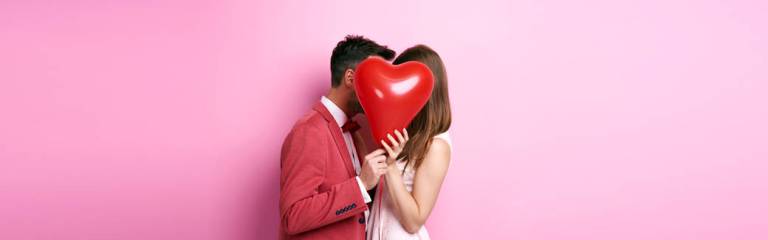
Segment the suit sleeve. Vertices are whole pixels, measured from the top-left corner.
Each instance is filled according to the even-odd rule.
[[[281,223],[288,234],[297,234],[324,226],[356,215],[368,209],[363,198],[356,178],[352,177],[340,183],[331,186],[329,190],[320,192],[319,186],[324,182],[327,162],[331,156],[328,149],[335,149],[335,142],[318,129],[310,126],[297,127],[287,138],[283,146],[281,161],[281,186],[280,205]]]

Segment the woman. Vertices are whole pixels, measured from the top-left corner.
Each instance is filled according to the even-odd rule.
[[[371,240],[388,239],[429,239],[427,230],[423,227],[437,199],[440,188],[449,167],[451,147],[451,141],[447,132],[451,123],[451,114],[444,65],[438,54],[427,46],[418,45],[404,51],[393,61],[394,65],[410,61],[418,61],[428,66],[434,75],[435,83],[431,97],[407,128],[387,135],[390,142],[380,141],[388,155],[386,173],[378,188],[371,213],[367,238]]]

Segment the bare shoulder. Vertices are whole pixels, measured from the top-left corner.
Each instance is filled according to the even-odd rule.
[[[418,182],[428,181],[432,183],[431,186],[439,186],[446,175],[450,165],[451,157],[450,144],[443,139],[438,138],[434,138],[419,168],[416,172],[416,178]]]
[[[445,140],[440,138],[434,138],[425,157],[425,163],[431,165],[446,166],[450,163],[451,151],[451,147],[449,143]]]

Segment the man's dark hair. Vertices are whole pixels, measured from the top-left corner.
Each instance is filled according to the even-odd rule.
[[[387,60],[391,60],[395,55],[395,51],[392,50],[385,46],[380,45],[373,41],[362,36],[351,35],[347,35],[344,40],[338,42],[332,53],[331,60],[331,73],[332,87],[336,87],[340,85],[345,72],[348,69],[353,69],[363,60],[370,56],[379,56]]]

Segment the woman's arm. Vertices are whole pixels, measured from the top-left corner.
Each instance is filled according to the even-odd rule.
[[[450,158],[450,146],[443,139],[435,138],[431,144],[423,162],[417,170],[415,174],[412,192],[408,192],[403,182],[402,173],[394,164],[389,164],[386,175],[386,188],[392,200],[394,213],[405,230],[411,233],[415,233],[423,226],[432,210],[437,199],[439,191],[449,166]],[[401,140],[399,144],[394,144],[393,148],[401,148],[404,142],[403,139],[397,136]],[[394,139],[390,139],[394,143]]]

